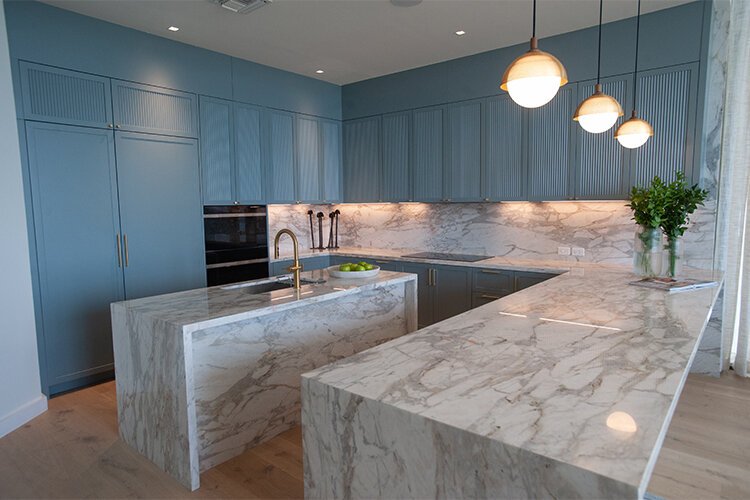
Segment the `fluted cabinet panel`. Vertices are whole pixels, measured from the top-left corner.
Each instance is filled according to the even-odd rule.
[[[197,137],[197,116],[196,95],[152,86],[114,80],[112,89],[114,106],[115,126],[122,130],[188,137]]]
[[[321,138],[323,178],[323,191],[322,196],[324,202],[334,202],[342,200],[341,187],[342,180],[341,143],[341,127],[340,122],[325,120],[320,124],[321,132]]]
[[[383,115],[383,154],[382,197],[383,201],[405,201],[411,199],[410,167],[411,131],[411,112]]]
[[[483,197],[493,201],[524,200],[526,196],[525,144],[527,132],[527,122],[525,118],[524,108],[520,107],[507,95],[503,95],[485,101],[484,136],[484,190]]]
[[[242,204],[262,203],[264,199],[263,190],[263,177],[261,157],[261,114],[259,109],[253,106],[234,103],[234,135],[236,194],[237,200]]]
[[[444,107],[434,107],[415,110],[413,114],[413,143],[412,160],[414,201],[439,201],[443,200],[444,156]]]
[[[610,130],[600,133],[591,133],[582,129],[577,122],[575,126],[577,141],[576,184],[575,197],[583,199],[627,199],[627,189],[628,175],[626,157],[627,150],[621,146],[613,136],[615,130],[627,118],[624,116],[619,118],[615,124]],[[629,79],[617,79],[602,82],[602,91],[616,99],[624,109],[629,109],[626,102]],[[595,82],[579,83],[578,103],[592,95],[595,89]]]
[[[295,141],[294,137],[295,119],[293,114],[281,111],[269,110],[266,114],[266,125],[264,129],[267,135],[264,139],[265,153],[266,174],[268,191],[267,196],[269,203],[286,203],[295,202]]]
[[[344,122],[344,192],[346,201],[359,202],[380,201],[381,127],[380,117]]]
[[[551,102],[539,108],[529,110],[529,155],[528,164],[529,200],[562,200],[570,198],[570,182],[573,163],[571,157],[572,151],[570,137],[571,127],[574,123],[571,118],[574,110],[573,105],[575,86],[562,87]]]
[[[694,113],[694,81],[697,77],[697,68],[691,66],[655,71],[639,75],[636,108],[640,117],[648,121],[654,129],[654,136],[639,148],[633,151],[633,160],[631,180],[632,184],[640,186],[648,185],[655,175],[666,181],[674,180],[676,171],[685,171],[687,166],[692,159],[692,142],[688,132],[692,129],[691,117]]]
[[[320,164],[319,122],[313,118],[298,116],[297,121],[296,137],[297,145],[297,169],[298,173],[297,194],[297,200],[305,202],[315,202],[321,200],[320,179],[321,175]]]
[[[20,62],[20,71],[23,99],[24,116],[28,119],[98,127],[107,127],[112,123],[110,91],[110,82],[107,78],[35,64]]]
[[[481,199],[481,102],[475,101],[453,105],[448,108],[448,137],[447,146],[448,152],[446,170],[446,198],[452,201],[477,201]]]
[[[233,186],[233,169],[231,135],[232,127],[232,102],[223,100],[201,97],[200,101],[201,155],[201,174],[203,203],[207,205],[231,204],[235,197]]]

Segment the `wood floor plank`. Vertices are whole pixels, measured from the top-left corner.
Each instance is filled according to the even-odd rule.
[[[49,400],[49,411],[0,440],[0,498],[303,498],[301,427],[296,427],[202,474],[200,490],[190,492],[120,440],[117,431],[115,384],[110,382]],[[683,392],[648,489],[652,493],[668,499],[750,499],[750,380],[728,375],[718,379],[690,375]]]

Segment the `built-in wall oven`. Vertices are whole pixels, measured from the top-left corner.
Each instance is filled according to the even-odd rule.
[[[255,205],[237,205],[233,206],[204,206],[204,224],[207,271],[207,284],[212,286],[268,277],[269,273],[268,264],[267,211],[265,206]]]

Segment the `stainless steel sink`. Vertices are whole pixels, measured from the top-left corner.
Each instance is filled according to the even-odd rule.
[[[273,278],[268,280],[260,281],[239,283],[222,287],[223,290],[245,289],[246,293],[255,294],[265,293],[278,290],[293,288],[294,284],[291,278],[291,275],[287,276]],[[316,284],[325,283],[325,280],[317,280],[306,278],[301,278],[301,284]]]

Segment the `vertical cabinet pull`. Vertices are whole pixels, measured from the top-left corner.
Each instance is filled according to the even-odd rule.
[[[437,286],[437,270],[435,269],[433,269],[433,286]]]
[[[122,268],[122,257],[121,242],[121,238],[119,233],[117,233],[116,236],[116,246],[117,254],[118,268]]]
[[[125,267],[129,267],[129,259],[128,242],[127,235],[123,234],[124,253],[125,257]]]

